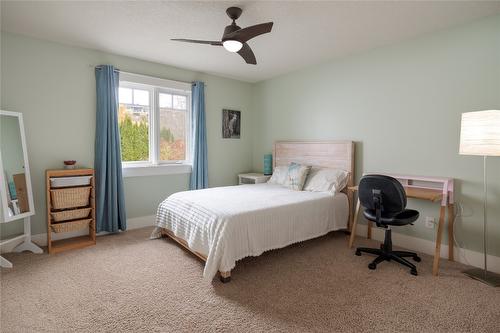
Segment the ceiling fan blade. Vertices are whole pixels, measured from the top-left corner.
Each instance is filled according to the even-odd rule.
[[[218,41],[210,41],[202,40],[184,39],[170,39],[173,41],[185,42],[192,43],[203,44],[207,44],[217,46],[222,46],[222,42]]]
[[[237,40],[244,43],[253,38],[262,34],[268,33],[272,31],[273,22],[267,22],[269,23],[264,23],[243,28],[228,34],[223,37],[224,40],[228,39],[232,39]]]
[[[248,64],[252,64],[256,65],[257,64],[255,56],[249,45],[247,43],[243,43],[243,45],[241,49],[237,52],[246,62]]]

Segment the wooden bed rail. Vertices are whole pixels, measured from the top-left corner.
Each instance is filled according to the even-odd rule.
[[[193,254],[201,260],[205,262],[206,262],[207,258],[204,254],[198,252],[191,249],[185,240],[176,236],[169,230],[163,228],[162,227],[161,232],[162,237],[166,237],[170,238],[179,244],[183,248]],[[232,272],[229,271],[225,272],[219,272],[219,276],[220,280],[222,283],[226,283],[230,282],[231,278],[231,273]]]

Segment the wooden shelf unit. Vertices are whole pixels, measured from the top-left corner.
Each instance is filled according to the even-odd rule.
[[[51,254],[62,252],[68,250],[86,247],[96,244],[96,231],[95,208],[95,190],[94,169],[73,169],[71,170],[61,169],[59,170],[46,170],[46,190],[47,212],[47,236],[48,252]],[[75,177],[77,176],[92,176],[90,183],[91,192],[90,190],[89,206],[83,207],[79,207],[67,208],[69,209],[90,208],[90,215],[86,219],[91,219],[88,227],[89,233],[87,235],[57,240],[52,240],[52,235],[53,231],[51,226],[54,224],[62,224],[74,221],[76,220],[71,220],[60,222],[55,222],[52,217],[51,213],[60,210],[54,210],[50,191],[54,189],[62,189],[84,187],[88,187],[90,185],[52,188],[50,180],[52,178],[65,177]]]

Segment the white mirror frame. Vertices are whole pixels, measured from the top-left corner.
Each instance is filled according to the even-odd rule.
[[[19,122],[21,139],[23,153],[26,184],[28,199],[29,211],[18,215],[10,216],[8,215],[7,192],[6,194],[7,187],[5,183],[4,175],[4,171],[1,150],[0,146],[0,174],[2,180],[0,186],[0,194],[3,213],[3,221],[0,222],[6,223],[12,221],[19,220],[31,216],[35,214],[35,208],[33,198],[31,179],[30,172],[24,126],[22,113],[9,111],[0,110],[0,116],[4,115],[9,116],[17,117]]]

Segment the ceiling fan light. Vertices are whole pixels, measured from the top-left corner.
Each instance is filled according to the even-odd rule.
[[[236,40],[225,40],[227,41],[223,41],[223,46],[227,51],[232,52],[237,52],[242,48],[243,44],[240,42]]]

